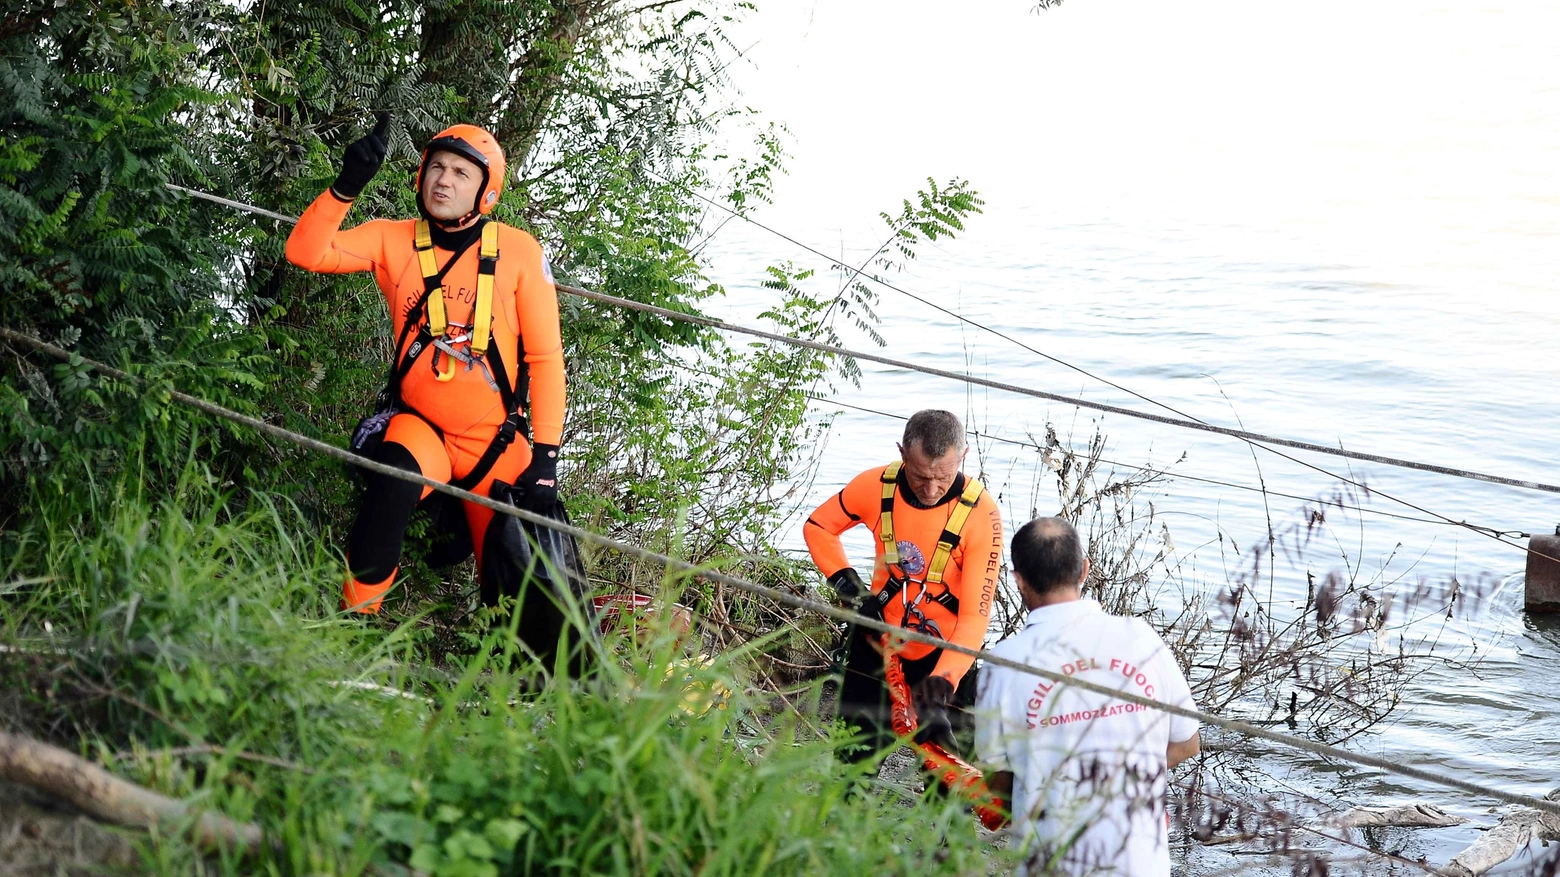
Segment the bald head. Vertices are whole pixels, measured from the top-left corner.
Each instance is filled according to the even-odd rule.
[[[1040,595],[1079,585],[1087,567],[1081,540],[1075,528],[1064,519],[1057,517],[1043,517],[1031,521],[1020,528],[1013,538],[1011,549],[1013,568],[1030,590]]]

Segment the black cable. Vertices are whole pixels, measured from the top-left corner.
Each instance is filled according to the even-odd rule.
[[[1530,534],[1513,530],[1499,530],[1490,527],[1440,519],[1414,517],[1374,508],[1324,500],[1257,487],[1171,471],[1167,469],[1126,463],[1099,457],[1099,462],[1126,469],[1165,476],[1172,479],[1189,480],[1234,489],[1291,499],[1302,502],[1324,502],[1327,506],[1357,512],[1369,513],[1406,521],[1434,525],[1457,526],[1485,533],[1516,538],[1529,538]],[[808,397],[820,402],[879,416],[904,421],[907,417],[809,393]],[[1046,448],[1034,442],[971,429],[966,432],[973,436],[1044,452]]]
[[[1207,426],[1205,421],[1037,349],[1009,335],[928,300],[870,273],[857,268],[851,277],[862,276],[964,323],[1008,341],[1034,354],[1194,422]],[[828,254],[776,229],[720,203],[682,182],[669,179],[647,168],[649,173],[668,183],[679,186],[693,196],[746,222],[777,236],[808,252],[826,259],[843,268],[847,266]],[[1330,448],[1269,438],[1257,439],[1213,428],[1214,431],[1236,436],[1270,453],[1371,493],[1371,489],[1354,480],[1264,445],[1260,441],[1270,441],[1288,446],[1328,453],[1338,453]],[[1371,455],[1339,454],[1367,460],[1448,474],[1559,492],[1554,486],[1509,480],[1462,471]],[[1384,498],[1437,518],[1436,523],[1462,527],[1503,542],[1501,537],[1510,533],[1528,539],[1528,534],[1515,531],[1499,531],[1454,520],[1380,491],[1374,491]],[[1091,405],[1078,400],[1077,404],[1087,407],[1103,407]],[[1414,519],[1394,514],[1410,521]]]
[[[623,541],[589,531],[454,486],[366,458],[346,449],[303,435],[176,390],[167,392],[171,400],[378,474],[413,482],[456,498],[633,557],[656,563],[672,573],[682,573],[725,585],[795,608],[890,635],[896,639],[924,644],[984,661],[989,664],[1186,718],[1249,737],[1258,738],[1315,754],[1550,813],[1560,816],[1560,803],[1486,786],[1461,778],[1405,765],[1391,759],[1356,753],[1147,697],[1009,659],[983,649],[975,649],[912,629],[898,627],[842,608],[712,570]],[[67,363],[77,363],[115,379],[139,385],[141,381],[133,375],[8,328],[0,326],[0,336]]]

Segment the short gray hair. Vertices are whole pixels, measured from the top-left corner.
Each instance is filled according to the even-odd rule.
[[[934,459],[942,457],[951,449],[962,451],[965,446],[965,433],[960,419],[949,411],[935,409],[928,409],[917,412],[909,418],[903,433],[902,444],[906,450],[918,445],[927,456]]]

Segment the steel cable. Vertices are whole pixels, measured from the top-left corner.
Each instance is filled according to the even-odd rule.
[[[1221,435],[1259,444],[1271,444],[1328,455],[1538,491],[1560,494],[1560,485],[1506,477],[1457,468],[1327,446],[1206,423],[1199,420],[1170,417],[1078,398],[924,365],[868,352],[839,347],[736,324],[701,315],[659,307],[562,283],[556,285],[559,291],[582,298],[720,330],[748,335],[833,355],[872,362],[965,383],[1141,420]],[[296,223],[297,218],[169,183],[169,187],[205,200],[275,219]]]
[[[559,283],[558,290],[583,298],[721,330],[744,334],[840,356],[871,361],[963,382],[1132,417],[1231,436],[1248,442],[1361,489],[1527,553],[1532,549],[1510,541],[1499,531],[1462,522],[1315,466],[1264,446],[1264,441],[1341,456],[1424,470],[1560,494],[1560,486],[1531,482],[1389,458],[1264,436],[1260,434],[1180,420],[1059,395],[1040,390],[912,363],[870,353],[842,348],[638,302]]]
[[[871,273],[865,273],[864,266],[853,271],[850,279],[864,277],[885,288],[905,296],[965,324],[998,337],[1034,354],[1134,397],[1198,423],[1207,423],[1199,418],[1038,349],[1010,335],[929,300]],[[807,252],[829,260],[843,269],[848,267],[826,253],[709,197],[685,183],[670,179],[648,170],[650,174],[670,184],[678,186],[696,198],[730,215],[780,238]],[[1460,527],[1509,545],[1506,537],[1528,538],[1529,534],[1518,531],[1503,531],[1455,520],[1381,491],[1373,491],[1384,498],[1439,520],[1426,522]],[[1370,488],[1360,482],[1303,460],[1251,439],[1245,439],[1251,445],[1324,475],[1369,492]],[[1379,511],[1375,513],[1407,520],[1416,520],[1410,517]]]
[[[1530,534],[1515,530],[1500,530],[1490,527],[1442,518],[1420,518],[1369,507],[1287,493],[1249,485],[1171,471],[1167,468],[1130,464],[1101,457],[1099,463],[1177,480],[1185,480],[1310,503],[1314,502],[1349,511],[1374,514],[1410,522],[1460,527],[1496,537],[1529,538]],[[808,397],[816,401],[886,418],[904,421],[909,417],[809,393]],[[998,434],[969,429],[966,433],[974,437],[1044,452],[1046,448],[1033,441],[1018,439]]]
[[[726,323],[709,318],[643,304],[559,283],[556,287],[564,293],[729,331],[755,335],[777,341],[859,359],[866,359],[968,383],[977,384],[1158,422],[1232,436],[1294,463],[1436,519],[1441,523],[1462,528],[1520,550],[1531,550],[1508,540],[1507,536],[1516,531],[1502,531],[1457,520],[1285,453],[1269,446],[1265,441],[1337,456],[1342,456],[1550,492],[1560,492],[1560,486],[1511,479],[1410,461],[1365,454],[1209,425],[1195,418],[1185,421],[994,382],[969,375],[921,366],[915,364]],[[296,218],[200,191],[168,183],[168,187],[208,201],[281,221],[296,223]],[[1140,398],[1148,398],[1118,387]],[[1035,350],[1039,355],[1055,359]]]
[[[982,649],[974,649],[915,630],[898,628],[846,609],[708,569],[632,544],[573,526],[423,476],[364,458],[346,449],[283,428],[176,390],[169,390],[169,398],[184,405],[245,426],[272,437],[382,475],[410,482],[628,556],[657,564],[670,573],[683,574],[726,585],[781,604],[890,635],[898,639],[930,645],[1064,685],[1195,720],[1200,723],[1318,755],[1497,800],[1560,815],[1560,802],[1512,793],[1456,777],[1398,763],[1390,759],[1349,752],[1325,744],[1278,733],[1245,723],[1155,700],[1008,659]],[[108,377],[139,385],[138,377],[5,327],[0,327],[1,337],[70,364],[80,364]]]
[[[1528,553],[1533,553],[1531,549],[1510,541],[1507,536],[1516,531],[1502,531],[1457,520],[1280,451],[1262,442],[1266,441],[1333,455],[1351,457],[1549,492],[1560,492],[1560,486],[1517,480],[1403,460],[1399,460],[1264,436],[1259,434],[1209,425],[1197,420],[1185,421],[999,383],[969,375],[921,366],[911,363],[726,323],[710,318],[648,305],[563,284],[556,284],[558,291],[589,299],[733,332],[743,333],[833,354],[874,361],[972,384],[977,384],[1100,410],[1231,436],[1307,468],[1436,519],[1443,524],[1459,527]],[[296,223],[297,218],[167,182],[168,187],[211,202],[285,222]]]

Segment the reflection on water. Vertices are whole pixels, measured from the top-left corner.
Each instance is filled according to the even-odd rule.
[[[1535,654],[1524,654],[1524,658],[1544,656],[1546,650],[1549,657],[1560,655],[1560,614],[1541,615],[1524,613],[1522,617],[1526,639],[1534,644]]]

